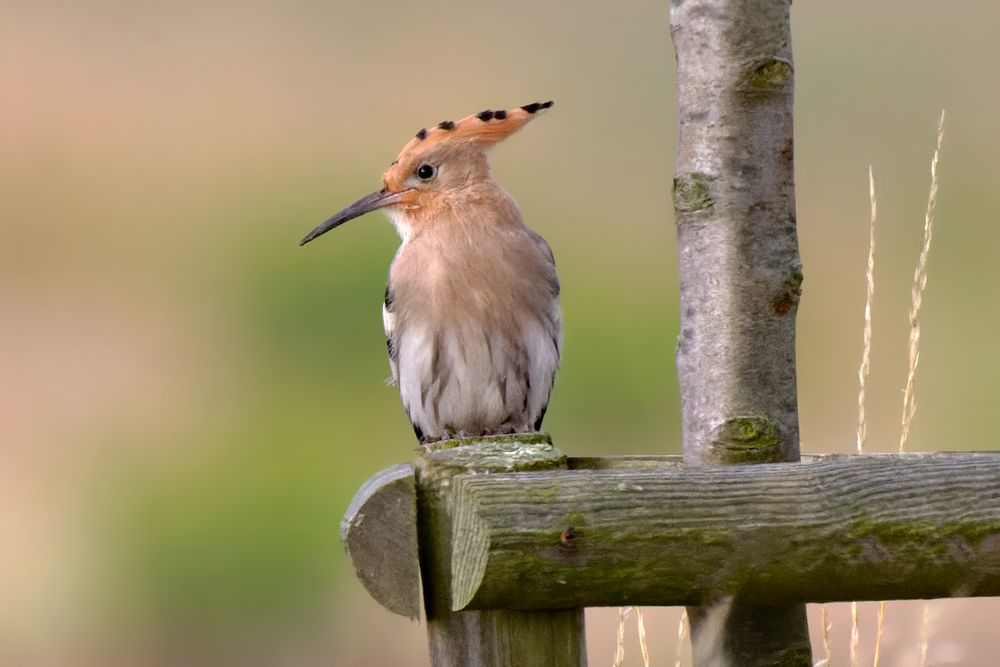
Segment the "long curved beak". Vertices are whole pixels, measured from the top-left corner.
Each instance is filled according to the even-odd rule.
[[[344,223],[374,210],[399,203],[403,195],[409,190],[404,190],[400,192],[392,192],[385,189],[371,193],[335,214],[312,230],[298,243],[301,246]]]

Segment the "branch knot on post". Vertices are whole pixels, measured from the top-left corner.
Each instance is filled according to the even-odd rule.
[[[751,64],[743,91],[752,94],[765,94],[772,91],[781,92],[786,84],[792,79],[793,71],[791,62],[780,58],[757,60]]]

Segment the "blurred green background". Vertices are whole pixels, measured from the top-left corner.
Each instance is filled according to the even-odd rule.
[[[339,519],[355,489],[378,468],[412,458],[415,442],[388,376],[379,311],[387,267],[398,241],[382,216],[370,215],[303,249],[296,242],[333,211],[380,186],[380,174],[415,130],[440,120],[552,98],[556,108],[494,152],[494,171],[556,253],[564,288],[566,352],[546,426],[569,455],[679,452],[678,401],[673,356],[677,325],[677,283],[670,189],[674,141],[673,60],[665,2],[244,2],[42,2],[0,4],[0,598],[0,665],[426,665],[422,627],[389,615],[368,598],[348,570],[337,535]],[[907,355],[909,287],[920,241],[937,116],[948,108],[936,232],[930,260],[912,449],[994,449],[1000,359],[997,355],[1000,211],[996,3],[880,2],[798,3],[792,8],[797,70],[797,175],[801,249],[806,278],[798,322],[801,425],[804,451],[850,451],[854,444],[867,240],[867,166],[874,165],[880,203],[869,414],[871,448],[895,449]],[[983,664],[999,641],[988,629],[995,602],[935,603],[930,664]],[[913,605],[891,604],[882,664],[914,665],[918,624]],[[657,610],[647,620],[656,661],[672,660],[677,610]],[[611,661],[615,610],[589,614],[592,664]],[[843,605],[833,607],[836,664],[846,657],[848,622]],[[865,606],[862,656],[870,653],[872,606]]]

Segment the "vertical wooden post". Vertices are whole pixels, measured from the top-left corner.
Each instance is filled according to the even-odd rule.
[[[674,197],[679,247],[681,326],[676,357],[681,388],[684,459],[689,464],[797,461],[799,453],[795,360],[795,320],[802,278],[797,242],[793,174],[793,68],[789,16],[791,0],[671,0],[670,21],[678,67],[678,137]],[[811,665],[811,657],[804,605],[766,606],[745,604],[737,598],[690,611],[696,665]]]
[[[481,474],[566,469],[566,460],[545,434],[525,434],[472,441],[449,441],[433,445],[420,456],[416,464],[420,555],[431,663],[436,667],[584,667],[586,663],[583,609],[544,611],[494,610],[486,611],[452,611],[452,522],[455,509],[451,487],[452,477],[464,473]]]

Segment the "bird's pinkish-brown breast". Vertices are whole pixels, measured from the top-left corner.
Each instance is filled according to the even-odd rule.
[[[495,183],[427,221],[413,221],[414,231],[399,250],[390,271],[391,308],[387,307],[387,334],[390,341],[391,363],[408,416],[425,440],[457,436],[538,430],[550,394],[561,352],[561,314],[558,303],[559,285],[551,252],[543,239],[523,225],[517,205]]]
[[[553,103],[545,102],[502,111],[487,110],[455,122],[445,121],[416,133],[383,176],[383,189],[368,194],[316,226],[300,243],[307,243],[350,220],[380,208],[388,213],[403,241],[392,264],[383,307],[383,315],[392,375],[419,440],[426,442],[445,438],[536,431],[541,426],[560,359],[562,333],[558,280],[552,253],[545,241],[524,225],[516,202],[492,179],[486,153],[493,145],[512,134]]]

